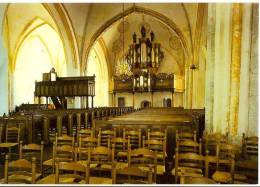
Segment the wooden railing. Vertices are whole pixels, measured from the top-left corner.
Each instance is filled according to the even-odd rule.
[[[44,96],[46,97],[57,96],[61,97],[80,96],[94,96],[95,94],[95,76],[87,76],[85,77],[61,77],[56,79],[58,80],[54,81],[44,81],[36,82],[35,85],[35,95],[36,97],[40,97]]]

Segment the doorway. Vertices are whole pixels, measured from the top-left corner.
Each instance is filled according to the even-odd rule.
[[[124,107],[125,105],[125,98],[123,97],[118,97],[118,107]]]
[[[149,101],[145,100],[141,102],[141,108],[148,108],[152,105],[151,104]]]
[[[172,100],[169,98],[164,98],[163,101],[163,107],[171,107],[172,103]]]

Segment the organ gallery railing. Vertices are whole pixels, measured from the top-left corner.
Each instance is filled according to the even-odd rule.
[[[151,91],[169,91],[174,92],[174,76],[173,74],[159,73],[159,74],[152,76],[151,77],[151,83],[150,90],[146,89],[141,90],[144,92]],[[131,76],[123,75],[115,77],[114,78],[114,91],[117,92],[142,92],[139,90],[134,89],[133,84],[133,80]]]

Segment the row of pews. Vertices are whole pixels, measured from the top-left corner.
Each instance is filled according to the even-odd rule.
[[[167,153],[170,157],[174,154],[175,140],[177,130],[182,131],[196,131],[197,135],[198,135],[198,139],[202,137],[204,129],[205,129],[205,125],[204,121],[205,117],[204,109],[194,109],[172,108],[146,108],[148,109],[143,109],[126,115],[111,117],[104,119],[96,119],[93,124],[94,131],[96,132],[100,129],[117,129],[117,134],[122,135],[124,129],[141,129],[141,136],[144,136],[147,129],[150,129],[164,131],[166,130],[167,134]]]
[[[58,109],[54,110],[44,109],[31,109],[19,111],[7,116],[0,117],[0,125],[1,129],[0,134],[0,142],[3,142],[5,139],[5,130],[7,126],[19,126],[20,130],[20,139],[27,143],[38,143],[43,140],[45,144],[49,144],[52,140],[56,133],[60,136],[65,133],[71,136],[81,129],[84,128],[90,128],[93,126],[94,120],[100,120],[125,114],[130,113],[134,111],[133,107],[98,107],[100,108],[82,109]]]

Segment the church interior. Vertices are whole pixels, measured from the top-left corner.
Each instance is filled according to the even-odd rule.
[[[93,185],[134,184],[203,184],[236,184],[258,184],[258,78],[259,4],[251,2],[245,3],[185,3],[179,2],[153,3],[44,3],[0,3],[0,154],[0,183],[4,185],[15,184],[88,184]]]

